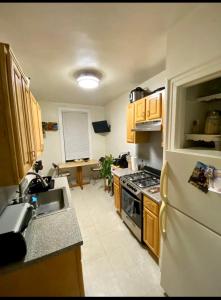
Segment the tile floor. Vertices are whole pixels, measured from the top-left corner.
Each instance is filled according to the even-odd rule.
[[[78,186],[71,191],[73,204],[75,208],[79,223],[83,239],[82,254],[82,259],[85,294],[87,296],[164,296],[164,292],[160,286],[160,273],[159,266],[149,254],[145,246],[142,246],[133,236],[117,214],[114,208],[114,198],[108,193],[103,191],[103,180],[99,180],[94,184],[85,185],[83,191]]]

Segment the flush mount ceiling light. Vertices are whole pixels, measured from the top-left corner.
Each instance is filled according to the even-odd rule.
[[[79,86],[85,89],[93,89],[98,87],[99,86],[100,78],[99,79],[96,75],[92,74],[82,74],[78,76],[76,80]]]

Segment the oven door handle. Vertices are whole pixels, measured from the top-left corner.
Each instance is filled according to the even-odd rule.
[[[136,200],[138,199],[133,198],[133,201],[136,202],[141,203],[141,200]]]
[[[123,195],[124,193],[129,196],[129,198],[133,200],[134,201],[139,202],[137,203],[141,203],[141,199],[136,198],[136,196],[132,197],[131,194],[128,193],[125,187],[124,189],[123,187],[122,191]]]

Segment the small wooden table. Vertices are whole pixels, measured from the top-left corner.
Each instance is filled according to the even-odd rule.
[[[83,176],[82,167],[92,165],[97,165],[99,162],[96,160],[92,160],[94,159],[86,161],[78,162],[68,162],[60,164],[59,165],[59,169],[62,170],[66,169],[77,168],[76,171],[76,180],[77,184],[71,186],[71,187],[78,186],[80,186],[82,190],[83,189],[83,185],[91,183],[89,182],[83,182]]]

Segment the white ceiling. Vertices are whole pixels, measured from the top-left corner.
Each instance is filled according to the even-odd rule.
[[[31,77],[31,89],[38,100],[102,105],[123,93],[129,91],[152,76],[165,69],[166,43],[166,33],[172,25],[198,5],[194,3],[28,3],[0,3],[0,41],[10,44],[26,75]],[[80,69],[91,68],[96,69],[103,73],[103,79],[100,86],[97,90],[82,90],[76,85],[73,74]]]

